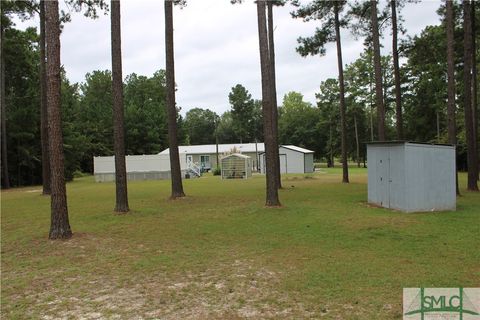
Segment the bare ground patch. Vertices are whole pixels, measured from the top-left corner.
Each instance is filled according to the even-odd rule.
[[[42,279],[45,285],[26,292],[24,298],[32,303],[32,307],[26,309],[25,318],[38,316],[42,319],[193,319],[272,319],[298,317],[308,317],[311,313],[306,311],[302,304],[278,289],[279,285],[285,274],[257,266],[254,261],[244,260],[234,260],[233,262],[216,265],[199,273],[187,272],[171,274],[133,274],[127,281],[107,275],[99,275],[91,274],[88,278],[72,277],[64,279],[62,288],[49,285],[47,279]],[[74,241],[64,242],[73,245]]]

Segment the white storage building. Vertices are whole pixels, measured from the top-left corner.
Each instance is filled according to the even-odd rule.
[[[281,174],[292,173],[314,173],[314,151],[306,149],[292,145],[283,145],[279,147],[280,166],[280,170]],[[265,153],[260,154],[260,164],[261,172],[265,174]]]
[[[456,210],[456,170],[455,147],[450,145],[427,144],[398,141],[390,142],[376,142],[367,144],[368,176],[368,202],[380,206],[408,212],[450,210]]]

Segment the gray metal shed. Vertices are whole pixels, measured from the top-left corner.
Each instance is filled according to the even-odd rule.
[[[456,209],[455,173],[456,169],[455,147],[450,145],[429,144],[399,141],[373,142],[367,144],[368,174],[368,202],[373,204],[406,212],[452,210]]]

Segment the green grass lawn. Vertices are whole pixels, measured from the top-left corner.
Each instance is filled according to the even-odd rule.
[[[1,250],[1,303],[3,319],[189,319],[239,319],[246,318],[297,319],[312,318],[337,319],[402,319],[402,287],[480,287],[480,195],[462,191],[457,212],[420,213],[408,214],[367,206],[366,169],[351,168],[351,184],[341,184],[341,168],[333,168],[310,175],[285,176],[280,194],[283,208],[269,209],[264,207],[264,177],[256,176],[249,180],[223,181],[213,175],[183,182],[188,198],[175,201],[169,200],[170,181],[129,182],[130,215],[114,215],[114,183],[96,184],[91,177],[81,178],[67,185],[70,220],[74,235],[69,241],[49,241],[49,199],[40,195],[40,187],[24,188],[2,192]],[[460,185],[465,186],[465,175],[460,175]]]

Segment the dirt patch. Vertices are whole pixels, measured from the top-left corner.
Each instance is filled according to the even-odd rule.
[[[31,190],[27,190],[23,192],[30,193],[37,193],[42,192],[42,189],[35,189]]]
[[[28,292],[36,307],[29,315],[35,317],[36,311],[40,310],[40,317],[47,320],[60,318],[77,319],[205,319],[269,319],[288,318],[299,316],[304,317],[310,314],[298,303],[286,294],[278,290],[279,284],[285,274],[256,265],[253,261],[243,260],[236,260],[231,263],[217,265],[198,273],[188,272],[172,274],[158,274],[154,275],[134,274],[126,283],[119,279],[95,275],[90,279],[69,278],[64,280],[77,289],[45,287],[41,292]]]

